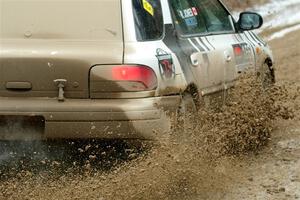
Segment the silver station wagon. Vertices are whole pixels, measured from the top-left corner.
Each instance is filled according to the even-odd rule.
[[[239,74],[249,68],[266,73],[268,77],[274,78],[272,54],[266,43],[251,30],[262,27],[262,17],[256,13],[242,12],[237,22],[220,0],[41,0],[0,0],[0,140],[86,139],[84,138],[154,139],[170,130],[172,124],[168,113],[175,112],[184,105],[192,105],[197,99],[232,87]]]

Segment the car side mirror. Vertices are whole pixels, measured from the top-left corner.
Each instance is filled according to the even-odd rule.
[[[239,19],[238,24],[239,29],[243,31],[247,31],[260,28],[263,24],[263,20],[262,16],[256,13],[252,12],[242,12],[240,15]]]

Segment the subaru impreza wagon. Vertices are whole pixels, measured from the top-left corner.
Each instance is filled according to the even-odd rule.
[[[153,139],[169,130],[171,126],[169,112],[175,112],[184,105],[193,104],[197,99],[232,87],[239,74],[247,69],[262,71],[270,78],[274,75],[272,54],[267,44],[251,30],[262,27],[263,20],[259,14],[248,12],[241,13],[239,20],[235,19],[220,0],[60,0],[0,0],[0,140],[53,139],[115,138],[126,139]]]

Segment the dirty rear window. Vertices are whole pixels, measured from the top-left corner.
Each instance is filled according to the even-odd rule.
[[[133,6],[133,13],[134,17],[137,40],[139,41],[156,40],[162,37],[164,28],[163,27],[163,16],[162,11],[161,4],[160,0],[132,0]]]

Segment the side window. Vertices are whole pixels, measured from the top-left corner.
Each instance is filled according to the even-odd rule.
[[[195,1],[189,0],[171,0],[170,3],[171,9],[174,16],[175,21],[175,25],[179,31],[182,35],[189,35],[202,33],[206,33],[207,31],[204,19],[199,12],[200,11]]]
[[[208,33],[225,32],[234,31],[229,18],[229,14],[221,4],[218,0],[171,0],[170,3],[172,12],[175,20],[175,24],[177,28],[182,35],[204,34]]]
[[[232,31],[233,29],[231,22],[229,18],[229,14],[224,8],[218,0],[201,0],[203,1],[198,0],[199,3],[198,3],[201,9],[206,22],[207,31],[210,32],[223,32]]]
[[[162,10],[160,0],[132,0],[133,10],[134,19],[137,38],[138,41],[157,40],[163,36],[164,27]]]

